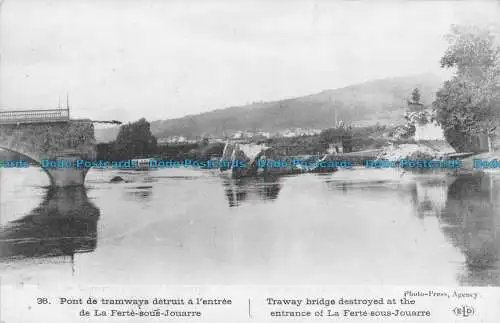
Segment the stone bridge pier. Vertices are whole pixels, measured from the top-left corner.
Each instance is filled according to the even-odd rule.
[[[73,161],[78,159],[93,160],[96,156],[96,143],[94,135],[94,128],[91,120],[71,120],[64,122],[59,122],[8,124],[0,124],[0,147],[9,151],[16,152],[41,165],[42,160],[61,161]],[[85,179],[88,169],[71,167],[67,168],[43,168],[49,177],[52,186],[56,187],[79,186],[84,184]]]

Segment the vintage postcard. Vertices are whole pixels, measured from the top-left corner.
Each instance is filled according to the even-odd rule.
[[[157,0],[0,0],[0,323],[135,322],[191,322],[216,323],[273,322],[500,322],[500,1],[437,1],[209,0],[205,1]]]

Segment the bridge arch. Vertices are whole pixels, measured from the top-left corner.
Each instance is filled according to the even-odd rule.
[[[46,168],[42,167],[41,160],[37,160],[37,158],[15,150],[9,148],[3,147],[0,143],[0,149],[14,153],[18,154],[21,156],[26,157],[26,161],[37,164],[40,168],[48,177],[51,186],[77,186],[81,184],[75,183],[67,185],[60,185],[60,180],[57,174],[61,170]],[[84,168],[80,170],[75,169],[70,171],[72,173],[78,176],[74,176],[83,186],[86,175],[91,168]]]
[[[24,153],[26,152],[18,151],[16,150],[5,146],[0,143],[0,149],[3,150],[20,155],[23,157],[24,157],[29,161],[35,163],[40,166],[42,166],[41,165],[37,157],[30,154]]]
[[[0,148],[21,154],[41,166],[42,159],[53,160],[70,160],[83,159],[92,160],[96,157],[94,130],[91,120],[72,120],[65,122],[57,122],[10,124],[0,124]],[[88,169],[66,168],[46,168],[41,167],[48,175],[52,186],[59,187],[83,185]]]
[[[23,160],[25,160],[31,163],[34,163],[38,165],[48,177],[48,179],[50,180],[51,186],[52,184],[52,179],[50,174],[47,169],[44,169],[41,165],[39,160],[37,160],[37,157],[31,156],[26,154],[22,152],[17,151],[8,147],[4,147],[0,142],[0,149],[6,151],[17,154],[23,157]]]

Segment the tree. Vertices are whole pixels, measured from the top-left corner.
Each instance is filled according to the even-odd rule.
[[[143,118],[135,122],[126,124],[121,126],[116,140],[115,145],[118,155],[123,159],[139,157],[156,153],[157,147],[157,141],[150,131],[150,123]]]
[[[436,113],[436,119],[443,127],[446,138],[455,149],[460,150],[463,146],[465,137],[470,134],[482,132],[488,133],[490,150],[492,149],[490,136],[497,126],[500,106],[500,80],[499,57],[500,49],[495,43],[495,39],[488,29],[476,27],[453,26],[450,34],[446,36],[450,44],[441,59],[441,68],[454,68],[455,72],[451,80],[445,82],[436,95],[436,99],[433,103],[433,107]]]
[[[352,130],[351,126],[347,126],[343,125],[335,128],[329,128],[322,131],[319,136],[319,142],[325,149],[329,147],[330,144],[339,142],[340,141],[345,142],[350,144],[350,139],[352,135]]]
[[[421,96],[420,92],[418,88],[415,88],[412,93],[412,102],[418,104],[420,103]]]
[[[450,45],[444,54],[440,61],[442,68],[456,68],[456,75],[478,81],[484,80],[491,70],[498,65],[498,57],[500,49],[495,43],[495,39],[490,30],[484,27],[472,26],[461,26],[453,25],[450,32],[446,37]]]

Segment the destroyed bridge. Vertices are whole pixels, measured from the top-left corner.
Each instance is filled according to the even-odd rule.
[[[92,160],[96,158],[96,141],[94,135],[94,123],[101,123],[122,124],[117,120],[107,121],[95,121],[88,119],[71,119],[69,106],[64,109],[0,111],[0,148],[18,153],[39,164],[43,160],[75,160],[79,159]],[[44,169],[50,178],[51,186],[61,187],[79,185],[83,185],[88,169],[66,168],[50,168]]]

